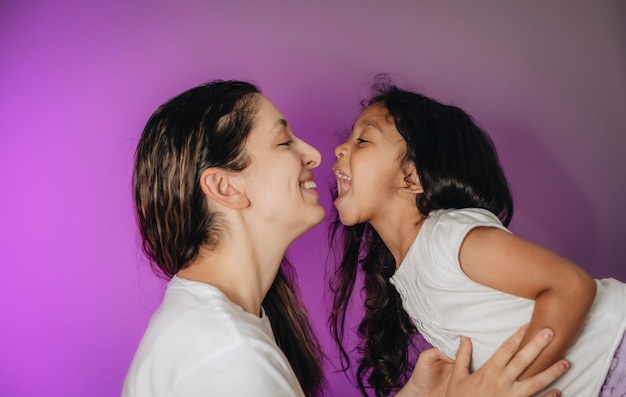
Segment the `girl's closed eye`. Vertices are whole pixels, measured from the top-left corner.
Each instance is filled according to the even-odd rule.
[[[362,138],[358,137],[357,139],[356,137],[357,144],[360,144],[370,142]]]
[[[290,146],[293,142],[294,141],[290,139],[290,140],[285,141],[277,145],[280,146]]]

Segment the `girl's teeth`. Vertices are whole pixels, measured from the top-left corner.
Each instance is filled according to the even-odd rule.
[[[351,179],[350,177],[343,173],[339,171],[335,171],[335,173],[336,177],[340,179],[344,179],[350,181]]]
[[[302,188],[307,189],[307,190],[316,188],[316,186],[315,182],[311,181],[307,181],[300,184]]]

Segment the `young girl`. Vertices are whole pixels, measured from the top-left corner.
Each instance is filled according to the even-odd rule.
[[[624,332],[626,325],[626,285],[612,279],[594,280],[578,266],[548,250],[512,234],[506,228],[513,214],[512,198],[491,140],[462,109],[441,104],[422,95],[400,89],[386,82],[375,87],[377,92],[357,119],[348,140],[336,148],[333,170],[337,178],[337,196],[334,202],[339,219],[331,227],[331,242],[342,234],[341,261],[330,284],[335,295],[331,323],[333,335],[349,366],[349,360],[342,343],[347,305],[352,295],[359,266],[364,274],[365,313],[360,325],[361,350],[357,377],[364,395],[366,381],[382,396],[401,382],[409,368],[408,354],[415,328],[431,344],[450,356],[456,351],[461,334],[473,340],[473,367],[480,367],[505,337],[522,324],[531,321],[523,345],[542,328],[549,327],[555,331],[555,340],[522,375],[522,379],[540,371],[564,356],[574,363],[572,369],[553,385],[569,396],[596,396],[616,388],[620,390],[607,395],[622,396],[626,391]]]

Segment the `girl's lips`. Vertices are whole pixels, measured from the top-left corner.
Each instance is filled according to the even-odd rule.
[[[338,199],[339,198],[346,194],[350,189],[351,185],[351,178],[346,174],[339,170],[335,169],[334,172],[336,176],[337,180]]]
[[[351,179],[348,175],[337,169],[335,169],[334,172],[337,178],[340,179],[344,179],[350,181],[351,181]]]

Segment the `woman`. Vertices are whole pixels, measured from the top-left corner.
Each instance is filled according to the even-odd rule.
[[[134,358],[124,384],[122,396],[317,396],[323,393],[322,354],[293,282],[291,267],[283,256],[294,239],[323,220],[324,210],[319,204],[312,171],[321,161],[319,152],[295,136],[281,112],[250,83],[235,81],[214,81],[191,89],[165,103],[149,118],[136,151],[133,181],[138,223],[145,252],[157,271],[170,280],[162,303],[153,316]],[[500,394],[513,390],[511,396],[526,396],[539,389],[532,381],[544,387],[561,372],[556,367],[522,383],[514,380],[547,341],[539,339],[508,363],[515,349],[517,334],[481,373],[469,375],[466,371],[469,343],[461,347],[453,372],[451,362],[432,350],[418,361],[416,373],[400,393],[425,397],[437,387],[445,390],[451,377],[449,396],[464,395],[490,396],[485,386]]]

